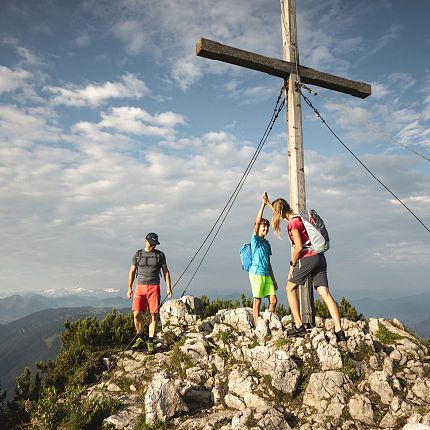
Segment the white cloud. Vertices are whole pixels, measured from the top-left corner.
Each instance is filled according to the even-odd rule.
[[[421,124],[416,120],[411,122],[403,127],[401,129],[397,134],[400,141],[406,143],[404,144],[411,143],[421,145],[425,147],[430,147],[430,128],[427,127]]]
[[[145,35],[144,26],[142,22],[138,20],[124,20],[126,21],[121,21],[116,24],[113,29],[113,33],[120,41],[124,43],[129,54],[133,55],[137,55],[143,52],[145,45],[146,38]]]
[[[41,60],[40,59],[35,53],[28,49],[27,48],[18,46],[17,49],[18,54],[24,59],[23,63],[29,66],[37,66],[41,64]]]
[[[197,98],[238,97],[259,102],[279,91],[278,83],[271,90],[262,80],[246,81],[241,68],[194,57],[194,46],[198,37],[208,37],[230,45],[279,58],[281,48],[279,3],[256,0],[234,3],[222,0],[207,6],[207,2],[162,0],[153,3],[148,0],[86,1],[82,7],[98,16],[84,17],[100,26],[91,36],[126,52],[96,51],[99,56],[119,63],[124,70],[140,70],[139,65],[155,69],[153,82],[158,83],[162,95],[152,98],[147,106],[104,107],[85,117],[85,111],[67,111],[66,120],[76,123],[70,128],[60,115],[65,111],[58,105],[99,107],[114,99],[143,97],[150,92],[140,78],[130,73],[109,82],[44,86],[51,98],[27,105],[19,89],[33,77],[18,76],[19,69],[7,69],[3,86],[17,105],[0,105],[0,208],[2,245],[7,251],[1,259],[3,285],[42,285],[47,288],[80,285],[88,289],[104,280],[103,288],[115,288],[125,281],[130,258],[147,231],[158,231],[173,275],[180,273],[219,214],[254,152],[244,128],[258,117],[268,104],[258,106],[260,114],[225,105],[224,123],[236,124],[237,133],[204,127]],[[305,117],[305,167],[308,205],[319,210],[328,224],[333,243],[329,257],[330,281],[346,290],[363,285],[363,277],[371,273],[374,284],[394,279],[393,273],[408,260],[408,274],[427,265],[412,252],[401,259],[399,248],[415,246],[428,261],[429,249],[421,226],[354,161],[334,148],[329,137]],[[193,293],[219,291],[220,272],[234,289],[250,288],[240,268],[238,249],[249,236],[263,189],[272,197],[288,196],[288,153],[283,132],[271,138],[256,163],[210,254],[192,287]],[[319,2],[304,0],[299,28],[301,63],[333,73],[348,72],[354,53],[356,62],[371,41],[351,31],[361,7],[349,4],[346,13],[343,1]],[[342,137],[352,137],[362,159],[428,223],[429,183],[426,165],[402,152],[380,150],[381,142],[328,105],[330,122],[342,127]],[[428,91],[412,102],[401,100],[408,92],[394,91],[393,85],[409,89],[412,81],[407,74],[385,72],[386,80],[378,75],[377,97],[395,92],[397,96],[389,100],[374,97],[369,101],[351,102],[353,114],[364,120],[375,120],[384,131],[424,144],[430,133],[423,118],[429,111]],[[288,241],[280,242],[269,236],[281,284],[285,277],[285,257],[290,251]],[[193,91],[192,84],[207,73],[220,76]],[[82,56],[82,73],[94,76],[92,58]],[[183,99],[172,91],[172,83],[191,92]],[[78,35],[71,46],[84,46],[89,40]],[[36,61],[31,52],[21,50],[21,57],[28,62]],[[387,43],[397,35],[392,32],[382,42]],[[39,90],[40,82],[32,81],[34,92]],[[310,142],[316,150],[307,149]],[[351,246],[351,230],[355,241]]]
[[[32,77],[32,74],[24,70],[12,70],[7,67],[0,65],[0,93],[14,91],[25,86],[27,81]]]
[[[122,76],[120,82],[106,82],[103,84],[90,84],[84,87],[80,87],[71,84],[65,87],[45,86],[45,90],[55,95],[52,99],[52,103],[58,105],[74,106],[75,107],[88,106],[95,107],[103,104],[113,98],[141,98],[148,95],[149,91],[145,83],[134,75],[129,73]]]
[[[375,82],[371,84],[372,88],[372,97],[379,99],[383,98],[390,94],[390,89],[384,84],[376,82]]]
[[[21,109],[16,106],[6,105],[0,105],[0,135],[1,141],[6,145],[2,150],[11,151],[21,146],[31,146],[36,142],[56,142],[60,140],[61,129],[49,124],[49,112],[42,109],[35,109],[27,108]],[[12,143],[12,147],[8,146]]]
[[[396,85],[396,89],[401,88],[402,90],[406,90],[410,88],[415,85],[416,81],[411,74],[407,73],[403,73],[397,72],[395,73],[391,73],[388,77],[389,82],[390,82]]]
[[[171,112],[165,112],[154,115],[150,114],[142,108],[132,107],[118,107],[109,109],[109,112],[101,112],[101,122],[96,124],[83,121],[76,124],[74,128],[75,132],[83,133],[97,140],[103,135],[110,136],[106,130],[113,130],[117,133],[124,134],[140,135],[164,137],[173,136],[175,133],[174,127],[181,124],[185,124],[185,120],[183,116],[179,114]]]
[[[11,169],[0,168],[0,182],[9,184],[8,188],[0,187],[0,197],[5,203],[0,210],[4,225],[3,247],[14,250],[13,244],[25,241],[28,245],[24,251],[19,250],[20,258],[30,261],[26,271],[20,271],[20,278],[42,283],[46,288],[55,287],[61,279],[63,285],[80,285],[89,289],[103,272],[108,279],[104,288],[114,288],[123,277],[119,275],[129,263],[130,258],[145,231],[155,230],[159,233],[173,274],[178,274],[200,243],[238,182],[254,150],[234,135],[221,130],[213,130],[198,136],[170,138],[170,142],[183,150],[172,152],[156,145],[148,145],[145,139],[141,137],[139,155],[118,143],[127,140],[123,133],[140,123],[162,128],[183,124],[183,117],[169,112],[156,114],[136,108],[121,108],[104,114],[100,123],[80,122],[75,126],[73,135],[64,137],[72,148],[55,148],[43,142],[30,148],[2,148],[1,161]],[[362,262],[367,268],[386,263],[386,258],[374,254],[371,264],[360,255],[364,246],[371,252],[379,247],[383,234],[392,237],[388,243],[400,243],[404,234],[398,224],[407,226],[411,222],[403,209],[391,203],[389,197],[359,168],[352,167],[345,156],[326,156],[307,150],[305,154],[309,204],[323,214],[333,236],[333,247],[329,259],[345,261],[344,255]],[[219,273],[219,266],[241,285],[237,251],[241,241],[247,240],[259,203],[259,194],[266,189],[271,197],[286,196],[288,180],[288,153],[285,145],[262,152],[215,244],[212,256],[205,265],[204,276]],[[369,161],[372,166],[384,166],[383,176],[396,171],[398,185],[404,183],[402,193],[415,192],[409,203],[422,211],[428,204],[429,183],[417,182],[414,162],[405,163],[403,157],[384,156]],[[280,268],[289,246],[287,241],[280,242],[271,237],[276,268]],[[57,135],[45,121],[38,124],[40,134],[55,140]],[[348,240],[352,224],[360,233],[352,249]],[[42,276],[36,266],[45,261],[54,268]],[[421,247],[426,246],[412,234],[410,239]],[[102,268],[105,260],[113,262],[108,269]],[[38,127],[27,125],[26,131],[32,133]],[[15,120],[14,124],[22,127],[23,122]],[[10,264],[16,256],[11,250]],[[200,289],[198,280],[192,291]],[[25,112],[24,118],[30,117],[30,112]],[[81,271],[86,276],[77,276]]]
[[[386,29],[384,34],[376,39],[376,43],[374,43],[373,47],[368,51],[367,55],[373,55],[377,53],[383,49],[387,45],[396,39],[400,38],[401,33],[404,29],[402,25],[392,25]]]
[[[189,0],[178,2],[168,0],[155,2],[148,0],[140,0],[134,1],[120,0],[113,3],[90,1],[89,9],[98,17],[102,17],[111,34],[124,46],[127,53],[133,56],[144,54],[150,55],[166,68],[166,75],[184,90],[203,76],[203,71],[219,74],[231,69],[231,66],[207,60],[203,60],[195,56],[195,45],[199,37],[211,38],[227,44],[267,55],[278,55],[281,45],[273,47],[272,40],[273,34],[279,34],[279,27],[268,26],[267,22],[273,18],[279,23],[279,5],[265,5],[263,14],[261,0],[250,0],[243,4],[237,2],[232,8],[230,0],[220,0],[214,3],[208,8],[206,3]]]
[[[91,41],[91,36],[88,34],[81,34],[75,38],[70,42],[73,47],[81,48],[89,45]]]

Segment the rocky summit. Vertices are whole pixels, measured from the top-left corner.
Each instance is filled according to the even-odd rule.
[[[253,328],[252,310],[248,308],[222,310],[212,317],[203,319],[200,299],[190,296],[166,302],[161,309],[160,316],[162,328],[157,335],[156,353],[126,351],[111,358],[110,371],[104,373],[98,384],[89,389],[87,396],[109,396],[120,401],[120,407],[116,414],[104,419],[103,428],[130,430],[134,429],[223,430],[261,429],[268,430],[385,429],[430,430],[430,358],[428,348],[407,331],[399,321],[372,318],[358,321],[341,320],[348,340],[337,344],[331,320],[317,317],[316,326],[303,338],[289,338],[286,333],[291,324],[290,316],[281,319],[267,311],[261,314],[257,326]]]

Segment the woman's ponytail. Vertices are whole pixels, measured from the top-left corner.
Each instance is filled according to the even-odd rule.
[[[285,199],[279,198],[272,202],[273,211],[271,223],[276,236],[282,240],[280,226],[281,219],[285,219],[290,211],[291,213],[291,208]]]

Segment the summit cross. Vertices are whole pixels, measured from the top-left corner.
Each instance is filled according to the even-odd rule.
[[[198,40],[195,53],[199,56],[232,64],[262,72],[288,80],[287,98],[288,158],[290,205],[296,213],[306,209],[306,204],[302,124],[300,83],[310,84],[355,96],[363,99],[371,95],[371,86],[366,83],[351,80],[322,72],[300,65],[297,40],[296,9],[295,0],[280,0],[283,47],[283,60],[264,56],[232,47],[210,40],[202,38]],[[311,285],[299,286],[299,298],[301,315],[304,324],[314,325],[315,321],[313,290]]]

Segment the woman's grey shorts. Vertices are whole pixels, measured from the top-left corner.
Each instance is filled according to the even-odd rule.
[[[327,269],[327,263],[325,257],[323,253],[315,255],[309,257],[305,257],[299,260],[293,270],[291,279],[289,281],[297,285],[304,285],[307,279],[312,278],[313,283],[314,287],[325,286],[323,287],[328,287]]]

